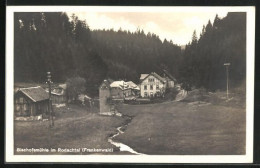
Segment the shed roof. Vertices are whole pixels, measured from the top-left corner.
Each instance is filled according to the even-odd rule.
[[[38,102],[40,101],[49,99],[49,95],[48,94],[41,86],[39,86],[35,87],[23,88],[19,89],[18,93],[19,91],[21,92],[29,98],[34,102]]]

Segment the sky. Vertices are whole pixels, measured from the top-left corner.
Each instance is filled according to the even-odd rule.
[[[121,28],[123,30],[128,30],[134,33],[138,28],[144,30],[145,33],[151,32],[159,36],[162,41],[165,39],[172,40],[174,44],[181,45],[186,45],[190,40],[195,29],[198,38],[203,26],[207,24],[210,19],[212,24],[217,13],[220,18],[226,17],[228,11],[223,9],[218,11],[196,12],[138,12],[100,12],[93,12],[95,11],[87,12],[66,12],[70,16],[74,13],[81,20],[86,20],[88,25],[91,30],[100,29],[112,29],[117,30]]]

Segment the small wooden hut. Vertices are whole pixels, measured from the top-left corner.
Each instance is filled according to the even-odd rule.
[[[38,87],[22,88],[21,88],[15,93],[14,98],[14,108],[15,116],[32,116],[39,115],[44,113],[48,113],[48,108],[49,98],[48,93],[40,86],[36,86]]]

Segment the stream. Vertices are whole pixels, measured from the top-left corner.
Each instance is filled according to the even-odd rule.
[[[132,118],[116,111],[115,114],[117,116],[123,117],[127,117],[127,120],[129,120],[125,125],[118,127],[117,128],[117,133],[114,134],[108,138],[108,142],[115,146],[119,148],[120,151],[125,151],[129,152],[133,154],[141,155],[145,155],[146,154],[140,153],[138,152],[133,149],[127,145],[123,144],[124,143],[117,142],[113,140],[115,137],[121,135],[119,134],[124,134],[124,131],[122,131],[122,128],[126,129],[129,123],[131,122]],[[184,90],[180,90],[180,91],[176,97],[175,101],[179,101],[183,99],[187,96],[187,91]]]
[[[124,133],[125,132],[120,129],[124,128],[125,130],[128,125],[129,122],[130,124],[131,119],[132,118],[128,116],[124,116],[130,121],[126,123],[128,124],[122,125],[124,126],[117,127],[117,133],[116,133],[110,137],[108,138],[108,142],[115,146],[119,148],[120,151],[125,151],[129,152],[133,154],[143,155],[145,155],[134,150],[130,147],[122,143],[114,141],[113,139],[117,136]],[[123,115],[122,117],[124,117]]]
[[[122,128],[126,129],[128,125],[131,121],[132,118],[130,116],[124,115],[123,114],[116,111],[115,114],[117,116],[123,117],[127,117],[128,122],[124,125],[119,127],[117,127],[117,133],[114,134],[108,138],[108,142],[115,146],[119,148],[120,151],[125,151],[129,152],[133,154],[142,155],[146,155],[142,153],[140,153],[138,152],[133,149],[127,145],[124,144],[113,140],[115,137],[121,135],[119,134],[124,134],[124,131],[122,131]],[[187,96],[187,91],[183,90],[180,90],[175,99],[175,101],[179,101],[183,99]]]

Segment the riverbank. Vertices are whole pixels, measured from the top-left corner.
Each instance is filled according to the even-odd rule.
[[[131,146],[134,150],[141,153],[153,155],[157,154],[162,155],[234,155],[245,154],[245,144],[246,136],[245,131],[246,117],[245,106],[237,103],[237,101],[231,102],[237,98],[235,97],[227,103],[225,100],[217,99],[215,93],[210,93],[208,101],[195,101],[171,102],[160,104],[138,105],[122,105],[118,106],[118,111],[125,115],[128,115],[133,117],[124,134],[116,137],[115,140]]]

